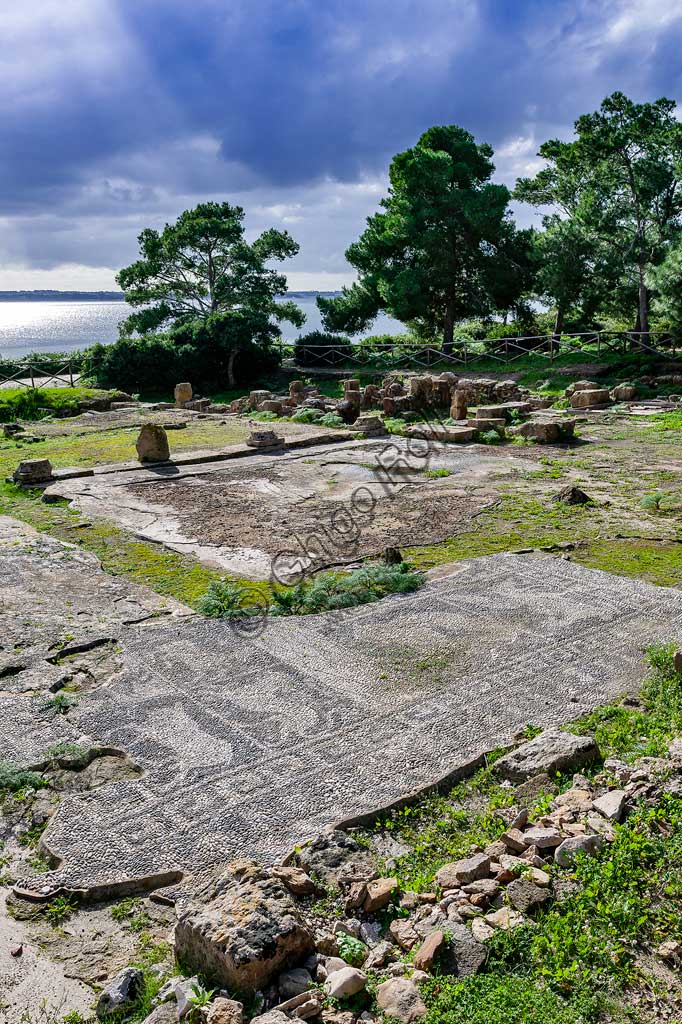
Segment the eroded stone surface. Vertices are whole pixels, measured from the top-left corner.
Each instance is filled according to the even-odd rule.
[[[513,478],[537,465],[517,453],[505,455],[473,450],[453,451],[451,446],[393,437],[311,447],[305,450],[267,454],[209,464],[120,472],[83,479],[59,481],[48,489],[48,497],[66,497],[87,515],[108,517],[124,528],[242,576],[266,579],[275,571],[279,580],[300,574],[304,568],[352,561],[390,546],[408,545],[418,537],[422,543],[433,543],[466,529],[472,517],[498,495],[500,478]],[[449,469],[451,476],[433,481],[424,475],[429,468]]]
[[[44,835],[44,844],[64,862],[59,870],[38,877],[37,886],[110,884],[132,878],[163,879],[169,871],[198,872],[242,854],[271,862],[333,822],[376,808],[431,782],[478,753],[506,741],[529,720],[543,725],[565,721],[637,685],[642,675],[641,650],[646,643],[667,640],[682,629],[682,593],[611,576],[559,560],[496,556],[460,564],[458,572],[417,592],[339,614],[270,621],[262,636],[243,636],[228,623],[193,619],[130,630],[122,654],[122,671],[113,684],[85,692],[67,716],[37,720],[29,701],[10,696],[1,706],[0,757],[29,760],[56,740],[86,734],[126,752],[145,774],[139,780],[120,780],[86,794],[66,794]],[[495,615],[490,614],[490,594],[495,593]]]

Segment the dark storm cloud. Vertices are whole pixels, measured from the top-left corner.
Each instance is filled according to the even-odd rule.
[[[227,196],[246,205],[253,228],[281,223],[306,240],[299,267],[343,269],[342,253],[380,194],[366,184],[383,178],[391,154],[411,144],[430,124],[457,122],[497,148],[498,177],[509,182],[532,167],[537,144],[550,135],[569,135],[573,119],[618,87],[638,100],[679,94],[682,15],[654,0],[546,2],[528,0],[197,0],[191,5],[179,0],[38,0],[24,13],[0,13],[0,222],[0,262],[52,267],[64,261],[114,267],[134,254],[134,236],[143,224],[161,222],[202,197]]]

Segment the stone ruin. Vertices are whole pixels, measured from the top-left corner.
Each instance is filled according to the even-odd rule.
[[[164,462],[169,460],[170,452],[166,430],[158,424],[148,423],[142,426],[136,442],[136,448],[138,455],[138,459],[141,463],[154,462]]]
[[[553,398],[535,395],[512,380],[461,377],[453,372],[444,372],[440,376],[426,375],[404,377],[396,375],[388,375],[380,385],[370,384],[362,387],[358,378],[343,379],[343,397],[331,398],[322,394],[317,387],[298,380],[291,381],[288,395],[277,395],[261,388],[231,403],[230,413],[271,412],[278,416],[288,416],[299,410],[314,409],[322,413],[334,413],[364,437],[382,436],[386,431],[381,416],[398,416],[408,422],[405,435],[432,440],[472,442],[480,433],[495,430],[502,436],[518,436],[549,443],[569,440],[573,435],[574,421],[562,419],[559,414],[543,413],[553,404]],[[475,416],[468,415],[471,406],[476,407]],[[444,423],[449,417],[455,424]]]
[[[569,399],[571,408],[580,410],[599,409],[605,409],[616,403],[622,403],[634,401],[637,397],[637,387],[631,383],[625,382],[617,384],[610,390],[592,381],[583,380],[572,383],[564,392],[564,396]]]
[[[51,481],[53,477],[52,465],[48,459],[33,459],[20,462],[13,474],[12,481],[19,486],[28,488],[43,485]]]
[[[262,450],[280,447],[284,444],[284,438],[277,435],[272,429],[252,429],[246,441],[246,445],[253,448]]]
[[[551,400],[535,396],[512,380],[499,381],[485,378],[465,378],[449,372],[438,376],[412,376],[404,380],[397,376],[387,376],[381,385],[371,384],[362,387],[358,379],[350,378],[342,381],[343,395],[339,400],[322,395],[317,387],[295,380],[290,383],[288,395],[277,395],[267,390],[254,390],[248,395],[234,401],[229,408],[231,413],[260,412],[272,412],[278,415],[289,415],[297,410],[309,408],[338,414],[347,424],[354,424],[362,413],[376,411],[386,416],[417,417],[431,411],[460,420],[466,419],[468,405],[517,401],[526,401],[534,410],[551,404]]]

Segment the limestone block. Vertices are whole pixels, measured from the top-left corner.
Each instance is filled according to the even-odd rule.
[[[165,429],[158,424],[147,423],[142,426],[136,442],[136,447],[139,462],[161,462],[169,460],[170,453],[167,435]]]
[[[174,391],[175,404],[177,408],[183,408],[187,402],[192,400],[193,396],[192,383],[186,382],[176,384]]]

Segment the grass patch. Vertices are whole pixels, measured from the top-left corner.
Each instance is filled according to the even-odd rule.
[[[549,547],[557,543],[595,536],[601,531],[606,520],[603,511],[592,506],[572,506],[559,502],[545,502],[520,496],[507,495],[494,510],[480,514],[472,528],[438,544],[405,549],[405,558],[421,570],[459,560],[532,547]]]
[[[472,779],[459,783],[446,794],[431,796],[395,811],[379,821],[376,830],[390,832],[394,838],[410,847],[410,853],[396,859],[395,866],[390,873],[396,876],[402,889],[420,892],[433,891],[435,873],[444,864],[465,857],[472,845],[484,846],[495,840],[505,829],[504,821],[494,813],[498,808],[510,805],[513,801],[513,792],[500,785],[489,766],[478,772]],[[480,806],[479,810],[471,810],[471,804]]]
[[[36,389],[21,387],[9,389],[0,389],[0,422],[7,422],[18,419],[33,421],[40,420],[52,415],[62,416],[75,415],[79,412],[79,403],[86,400],[106,398],[110,392],[103,390],[82,387],[68,388],[46,388]]]
[[[425,982],[421,989],[429,1009],[424,1024],[507,1024],[511,1021],[521,1024],[587,1024],[598,1021],[604,1000],[584,992],[568,1001],[548,987],[539,985],[535,979],[515,973],[508,974],[488,973],[461,981],[454,978],[439,977]]]
[[[650,672],[641,690],[639,706],[614,704],[603,707],[578,720],[570,726],[570,731],[580,735],[591,734],[595,739],[603,757],[616,756],[630,761],[642,756],[660,756],[665,754],[667,745],[671,738],[682,735],[682,681],[673,668],[672,657],[677,645],[672,644],[652,646],[648,652]]]
[[[660,586],[682,586],[682,544],[677,542],[656,542],[637,539],[615,539],[603,540],[595,539],[575,550],[571,556],[573,560],[587,567],[599,569],[617,575],[633,578],[638,578]]]

